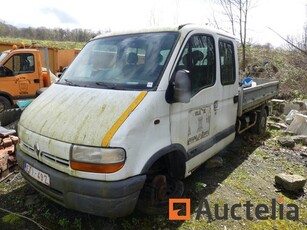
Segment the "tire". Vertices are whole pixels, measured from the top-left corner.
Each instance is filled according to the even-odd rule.
[[[11,104],[9,100],[6,98],[2,96],[0,96],[0,112],[1,114],[4,110],[9,109],[11,108]]]
[[[21,114],[23,110],[19,108],[15,109],[8,109],[1,113],[0,114],[0,118],[1,126],[6,127],[10,127],[7,129],[13,129],[18,130],[16,129],[17,123],[17,122],[20,118]]]
[[[267,112],[265,108],[263,106],[259,112],[257,112],[257,117],[256,124],[251,128],[251,132],[255,134],[262,135],[266,132],[267,120]]]
[[[152,186],[147,184],[147,186],[145,183],[143,190],[142,190],[137,204],[136,209],[143,213],[150,215],[165,214],[167,214],[169,210],[169,199],[172,198],[179,198],[183,196],[184,190],[184,185],[182,181],[175,179],[169,179],[168,177],[168,187],[170,188],[168,193],[166,197],[161,200],[153,200],[152,197]]]

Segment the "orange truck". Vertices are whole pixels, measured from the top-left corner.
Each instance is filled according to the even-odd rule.
[[[0,113],[7,109],[11,108],[17,101],[22,100],[26,100],[35,98],[37,90],[44,87],[48,87],[52,82],[51,78],[55,76],[50,72],[48,68],[42,68],[42,58],[41,52],[37,49],[24,48],[23,44],[18,47],[15,44],[11,50],[3,51],[0,55]],[[47,57],[49,55],[44,55]]]

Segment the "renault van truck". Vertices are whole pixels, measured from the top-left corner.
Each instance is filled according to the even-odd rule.
[[[233,141],[236,133],[240,133],[250,128],[257,133],[264,133],[268,114],[268,101],[277,94],[279,82],[272,80],[255,79],[253,86],[245,88],[239,86],[237,43],[233,36],[217,30],[195,25],[183,25],[178,27],[107,33],[91,39],[81,51],[58,82],[52,85],[26,108],[21,117],[18,129],[20,141],[17,157],[20,170],[25,179],[37,190],[55,202],[67,208],[96,215],[111,217],[121,217],[132,213],[136,206],[146,211],[166,207],[169,198],[182,196],[184,190],[182,180],[187,177],[198,167]]]

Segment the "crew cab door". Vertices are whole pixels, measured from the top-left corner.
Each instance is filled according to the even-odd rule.
[[[13,96],[13,99],[17,99],[34,98],[36,91],[39,87],[40,83],[38,70],[35,65],[35,56],[31,53],[16,53],[7,60],[4,65],[0,67],[0,90],[6,92],[12,96]]]
[[[224,136],[231,134],[235,131],[235,127],[237,115],[237,110],[238,102],[237,98],[238,92],[238,74],[237,72],[238,68],[236,48],[234,41],[227,38],[219,38],[218,43],[218,49],[219,55],[218,64],[218,81],[220,85],[220,90],[218,90],[218,96],[221,100],[217,102],[216,107],[216,117],[217,121],[216,128],[216,132],[225,134]],[[228,143],[223,144],[226,146]]]
[[[211,157],[214,152],[213,149],[215,143],[217,131],[216,127],[217,106],[219,102],[221,94],[219,93],[220,87],[216,80],[217,59],[215,41],[213,36],[204,34],[196,34],[189,37],[182,50],[178,61],[175,68],[175,73],[179,70],[187,70],[191,81],[192,94],[189,103],[174,102],[170,106],[171,136],[171,140],[173,144],[179,144],[183,146],[187,152],[190,160],[188,168],[192,169],[197,166],[202,162]]]

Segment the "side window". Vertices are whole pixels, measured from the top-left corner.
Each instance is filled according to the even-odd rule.
[[[215,58],[214,41],[212,37],[207,35],[195,35],[190,38],[185,47],[182,53],[178,65],[177,63],[176,71],[182,69],[188,70],[191,81],[192,95],[194,95],[202,89],[210,86],[214,85],[216,78],[215,80],[216,73]]]
[[[220,64],[221,80],[222,85],[227,85],[232,84],[234,83],[236,79],[235,70],[235,65],[234,48],[233,43],[230,41],[223,40],[219,41]]]
[[[30,54],[25,53],[21,54],[17,54],[13,56],[6,62],[4,66],[8,69],[9,69],[12,74],[12,75],[16,75],[24,73],[31,73],[35,71],[34,58],[33,54]]]

